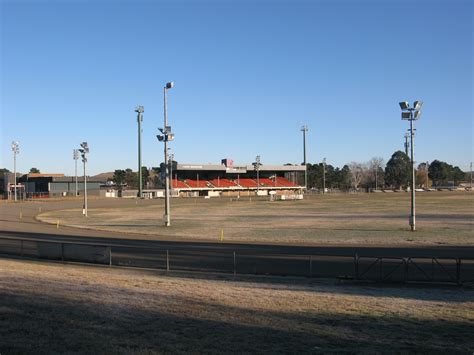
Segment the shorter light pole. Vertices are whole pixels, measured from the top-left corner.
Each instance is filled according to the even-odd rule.
[[[410,158],[411,162],[411,210],[410,221],[411,231],[416,231],[415,208],[415,180],[414,141],[414,134],[413,121],[419,119],[421,115],[421,111],[422,101],[415,101],[411,108],[408,102],[400,102],[399,104],[402,111],[402,120],[408,120],[410,123],[410,130],[409,130],[411,138],[410,142],[411,156]]]
[[[143,117],[144,107],[142,106],[137,106],[135,110],[136,113],[137,111],[138,134],[138,198],[142,198],[143,193],[142,188],[142,173],[141,152],[141,122],[143,121]]]
[[[409,148],[409,144],[408,140],[409,138],[409,134],[407,131],[404,136],[405,140],[404,146],[405,148],[405,153],[408,157],[409,155],[409,151],[408,153]]]
[[[470,189],[472,190],[473,174],[473,164],[471,161],[470,166]]]
[[[75,162],[75,196],[79,195],[78,194],[78,185],[77,168],[77,161],[79,158],[79,150],[77,149],[73,149],[73,158]]]
[[[12,153],[13,151],[14,163],[14,201],[17,201],[17,183],[16,164],[16,157],[18,153],[19,155],[19,142],[17,141],[13,141],[11,145]]]
[[[83,179],[84,189],[84,195],[83,210],[83,214],[86,218],[88,216],[87,195],[87,185],[86,170],[87,156],[86,156],[89,152],[88,142],[83,142],[80,144],[81,148],[79,151],[81,154],[83,165],[84,181]]]
[[[305,190],[307,190],[307,171],[306,152],[306,134],[308,131],[308,127],[307,125],[303,125],[301,128],[301,130],[303,133],[303,158],[304,158],[303,162],[305,167],[304,178]]]
[[[323,161],[323,194],[325,194],[326,190],[325,185],[326,187],[326,181],[325,183],[326,177],[325,179],[326,169],[326,158],[324,158]]]

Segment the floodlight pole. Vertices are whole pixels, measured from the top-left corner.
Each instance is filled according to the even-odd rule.
[[[84,186],[84,195],[83,210],[83,214],[86,218],[88,215],[88,211],[87,190],[87,182],[86,171],[87,155],[89,152],[89,148],[87,142],[83,142],[80,144],[82,149],[79,149],[80,154],[81,153],[83,165],[83,172],[84,178],[83,182]]]
[[[414,143],[414,134],[413,121],[420,118],[421,114],[420,110],[423,103],[420,101],[415,101],[412,108],[408,102],[400,102],[399,104],[402,111],[402,120],[410,120],[410,152],[411,174],[411,210],[410,221],[411,231],[416,231],[416,214],[415,187],[415,176]]]
[[[169,228],[170,224],[170,200],[169,196],[170,192],[169,185],[169,178],[168,155],[168,142],[167,133],[164,133],[164,156],[165,178],[165,208],[164,225]],[[168,126],[167,111],[167,86],[165,86],[163,90],[164,96],[164,130],[166,130]]]
[[[143,114],[144,110],[143,106],[138,106],[135,110],[136,113],[137,111],[138,134],[138,198],[142,198],[143,194],[142,187],[142,171],[141,152],[141,122],[143,121],[143,117],[142,112]]]
[[[259,189],[259,176],[260,160],[260,155],[257,155],[256,158],[256,165],[255,165],[257,176],[257,195],[258,197]]]
[[[306,132],[308,131],[308,127],[309,126],[305,125],[303,126],[302,126],[301,130],[303,133],[303,146],[304,162],[305,170],[304,174],[304,178],[305,190],[307,190],[307,171],[306,152]]]
[[[473,175],[472,166],[473,168],[473,164],[471,161],[470,166],[470,188],[472,192],[472,187]]]
[[[414,231],[416,230],[416,223],[415,216],[416,212],[415,201],[415,168],[414,163],[415,165],[414,158],[414,141],[413,118],[413,110],[411,110],[410,113],[410,138],[411,136],[410,142],[411,164],[411,171],[412,175],[411,184],[411,230]]]
[[[16,164],[16,156],[19,152],[19,144],[17,141],[13,141],[11,145],[12,150],[13,154],[14,162],[14,201],[17,201],[17,183]]]

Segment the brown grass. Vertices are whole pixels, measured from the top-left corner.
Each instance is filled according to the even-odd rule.
[[[344,285],[326,282],[316,283],[300,279],[258,278],[243,278],[233,281],[227,278],[175,275],[168,276],[155,271],[116,269],[0,259],[0,350],[1,354],[16,353],[102,353],[209,352],[213,353],[240,352],[262,353],[297,352],[404,352],[408,351],[429,352],[461,352],[472,353],[474,349],[474,290],[454,288],[435,289],[401,288]]]
[[[199,199],[172,199],[172,228],[162,227],[162,200],[151,206],[138,206],[123,208],[100,208],[90,210],[89,218],[83,219],[79,210],[69,210],[49,212],[39,216],[40,220],[55,224],[59,218],[61,224],[84,228],[114,231],[145,235],[204,240],[218,240],[223,229],[225,241],[238,242],[250,241],[257,242],[307,243],[408,244],[419,244],[424,245],[441,244],[474,245],[474,201],[472,192],[426,192],[417,194],[417,234],[409,232],[408,219],[410,208],[410,197],[408,193],[401,192],[389,194],[333,194],[309,196],[303,201],[284,201],[274,202],[244,198],[239,201],[217,198],[209,200]]]

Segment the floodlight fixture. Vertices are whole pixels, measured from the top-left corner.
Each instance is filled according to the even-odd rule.
[[[415,111],[414,114],[414,119],[416,120],[420,118],[422,113],[421,111]]]
[[[144,107],[140,105],[136,107],[135,112],[139,113],[143,113],[144,111]]]
[[[419,110],[420,110],[423,104],[423,102],[421,101],[415,101],[413,105],[414,109],[418,111]]]
[[[409,111],[407,112],[402,112],[402,116],[401,114],[402,120],[410,120],[411,116],[411,112]]]
[[[156,135],[157,139],[161,142],[165,141],[164,140],[164,136],[162,135]]]
[[[170,89],[174,87],[174,82],[172,81],[167,83],[166,84],[165,88],[168,89]]]
[[[406,102],[400,102],[399,104],[401,109],[404,110],[408,110],[410,108],[409,103],[405,101]]]

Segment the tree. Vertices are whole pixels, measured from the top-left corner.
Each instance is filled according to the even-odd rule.
[[[367,179],[370,186],[372,187],[372,186],[376,189],[380,186],[384,186],[384,177],[383,162],[384,162],[383,158],[379,157],[374,157],[369,161],[368,166],[368,174]]]
[[[355,162],[351,162],[349,165],[350,177],[351,186],[355,189],[357,190],[364,177],[366,173],[367,169],[364,165],[365,164]]]
[[[401,151],[396,151],[391,157],[391,158],[387,163],[385,170],[385,182],[389,185],[398,189],[403,186],[407,186],[410,175],[411,165],[411,161],[405,153]]]
[[[428,171],[429,178],[433,181],[436,186],[442,185],[447,183],[450,173],[450,166],[446,163],[442,161],[436,160],[434,160],[430,165]]]
[[[120,186],[124,184],[125,182],[125,171],[123,170],[117,169],[119,170],[115,170],[113,175],[112,180],[116,185]]]
[[[452,179],[453,180],[455,185],[456,185],[460,184],[458,183],[465,180],[465,173],[457,166],[453,167],[452,168],[450,174],[450,179]]]
[[[428,173],[428,167],[427,163],[422,163],[418,165],[416,172],[416,184],[420,186],[429,187],[430,183],[429,184]]]
[[[40,173],[40,170],[34,167],[32,167],[29,172],[30,173]]]

